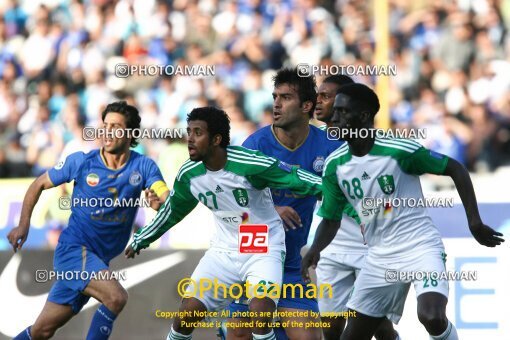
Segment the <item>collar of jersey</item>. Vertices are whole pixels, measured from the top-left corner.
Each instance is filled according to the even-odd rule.
[[[275,139],[281,146],[290,151],[293,152],[300,148],[306,141],[307,140],[310,133],[310,127],[306,136],[301,143],[294,148],[293,149],[288,147],[281,142],[278,138],[274,129],[274,124],[271,124],[271,131]]]
[[[102,162],[105,167],[110,170],[114,171],[118,171],[124,168],[129,162],[133,151],[131,149],[129,155],[125,163],[119,168],[115,169],[108,166],[102,152],[103,150],[102,146],[99,150],[99,155]]]

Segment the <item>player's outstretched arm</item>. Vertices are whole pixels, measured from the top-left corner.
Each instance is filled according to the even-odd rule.
[[[140,250],[148,247],[153,242],[161,237],[165,232],[178,223],[194,209],[198,203],[189,190],[189,185],[176,181],[174,185],[174,189],[163,204],[154,218],[150,223],[137,231],[133,236],[133,240],[125,251],[126,258],[134,258],[135,254],[139,254]]]
[[[320,252],[330,244],[335,237],[341,225],[340,221],[325,219],[323,219],[319,225],[316,232],[315,236],[314,241],[309,250],[303,258],[301,266],[301,272],[303,279],[307,282],[311,281],[308,270],[310,266],[315,269],[320,258]]]
[[[466,212],[469,228],[473,236],[479,243],[488,247],[495,247],[505,241],[499,236],[504,236],[483,223],[480,217],[475,193],[471,179],[468,172],[462,164],[451,158],[448,158],[448,162],[444,172],[444,175],[451,177],[456,187]]]
[[[270,167],[264,171],[255,175],[247,176],[247,178],[253,186],[259,189],[267,187],[274,189],[289,189],[293,192],[300,195],[320,195],[322,191],[322,183],[321,178],[309,172],[287,164],[278,160]]]
[[[167,198],[169,194],[169,190],[167,190],[162,194],[159,197],[157,193],[156,193],[154,189],[145,189],[144,191],[145,195],[145,199],[149,202],[150,206],[153,210],[158,211],[162,205],[163,205]]]
[[[30,221],[33,211],[42,191],[54,187],[54,186],[49,177],[47,172],[35,179],[29,187],[25,195],[23,202],[19,225],[10,231],[7,237],[15,252],[19,249],[21,249],[27,238],[29,233]]]

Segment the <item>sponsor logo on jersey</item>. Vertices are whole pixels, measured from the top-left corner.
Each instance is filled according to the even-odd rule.
[[[239,253],[268,253],[268,225],[246,224],[239,226]]]
[[[395,190],[394,179],[392,175],[384,175],[377,178],[379,184],[383,192],[388,195],[392,194]]]
[[[91,173],[87,175],[86,180],[87,184],[90,186],[94,187],[95,186],[99,183],[99,177],[98,175],[94,173]]]
[[[248,194],[247,190],[242,188],[237,188],[233,190],[232,191],[237,203],[242,207],[244,207],[248,206],[249,201]]]
[[[325,162],[324,157],[320,156],[316,158],[313,163],[313,167],[314,171],[319,172],[317,173],[322,173],[324,166]]]
[[[137,171],[133,171],[135,172],[132,172],[129,179],[129,183],[134,186],[138,186],[142,181],[142,177],[140,173]]]
[[[366,170],[361,177],[362,180],[367,180],[372,178],[367,174]]]
[[[217,194],[219,193],[223,193],[224,191],[218,184],[215,190],[216,195]]]

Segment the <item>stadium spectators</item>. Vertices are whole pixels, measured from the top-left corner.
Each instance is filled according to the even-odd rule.
[[[0,3],[0,146],[0,177],[16,177],[36,175],[53,164],[66,145],[76,139],[76,126],[98,126],[101,109],[114,98],[130,97],[141,110],[145,127],[182,127],[185,114],[198,105],[219,105],[231,115],[237,145],[258,125],[268,123],[265,107],[271,102],[270,73],[286,64],[374,64],[375,29],[370,2],[355,0],[338,0],[334,3],[317,1],[188,1],[134,0],[130,1],[78,0],[9,1]],[[510,2],[499,0],[462,1],[451,2],[429,1],[409,2],[392,0],[390,14],[391,48],[390,63],[397,65],[397,77],[390,77],[390,111],[394,127],[428,128],[426,145],[457,159],[473,171],[491,170],[510,163],[510,40]],[[123,78],[115,77],[115,63],[143,65],[215,65],[215,77],[179,76],[164,77],[134,76]],[[151,156],[158,157],[162,144],[142,140],[142,149]],[[373,83],[375,79],[359,75],[354,80]]]

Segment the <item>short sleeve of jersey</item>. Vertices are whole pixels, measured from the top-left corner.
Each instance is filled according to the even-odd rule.
[[[339,221],[342,219],[342,214],[345,206],[348,202],[339,186],[334,164],[328,164],[328,167],[324,170],[324,174],[322,180],[323,195],[323,199],[322,204],[317,214],[325,219]]]
[[[443,174],[447,165],[448,161],[448,157],[444,155],[430,150],[422,147],[417,150],[411,154],[404,158],[398,160],[399,165],[404,172],[415,175],[421,175],[427,173],[435,174],[439,175]]]
[[[48,174],[51,181],[56,187],[62,183],[74,181],[78,175],[79,169],[85,158],[85,154],[82,152],[77,152],[72,154],[71,154],[63,160],[59,161],[57,165],[49,170],[48,169]]]
[[[144,166],[144,172],[143,177],[145,178],[144,189],[146,188],[150,188],[155,182],[160,181],[164,181],[163,177],[159,169],[155,163],[152,159],[146,158]]]

